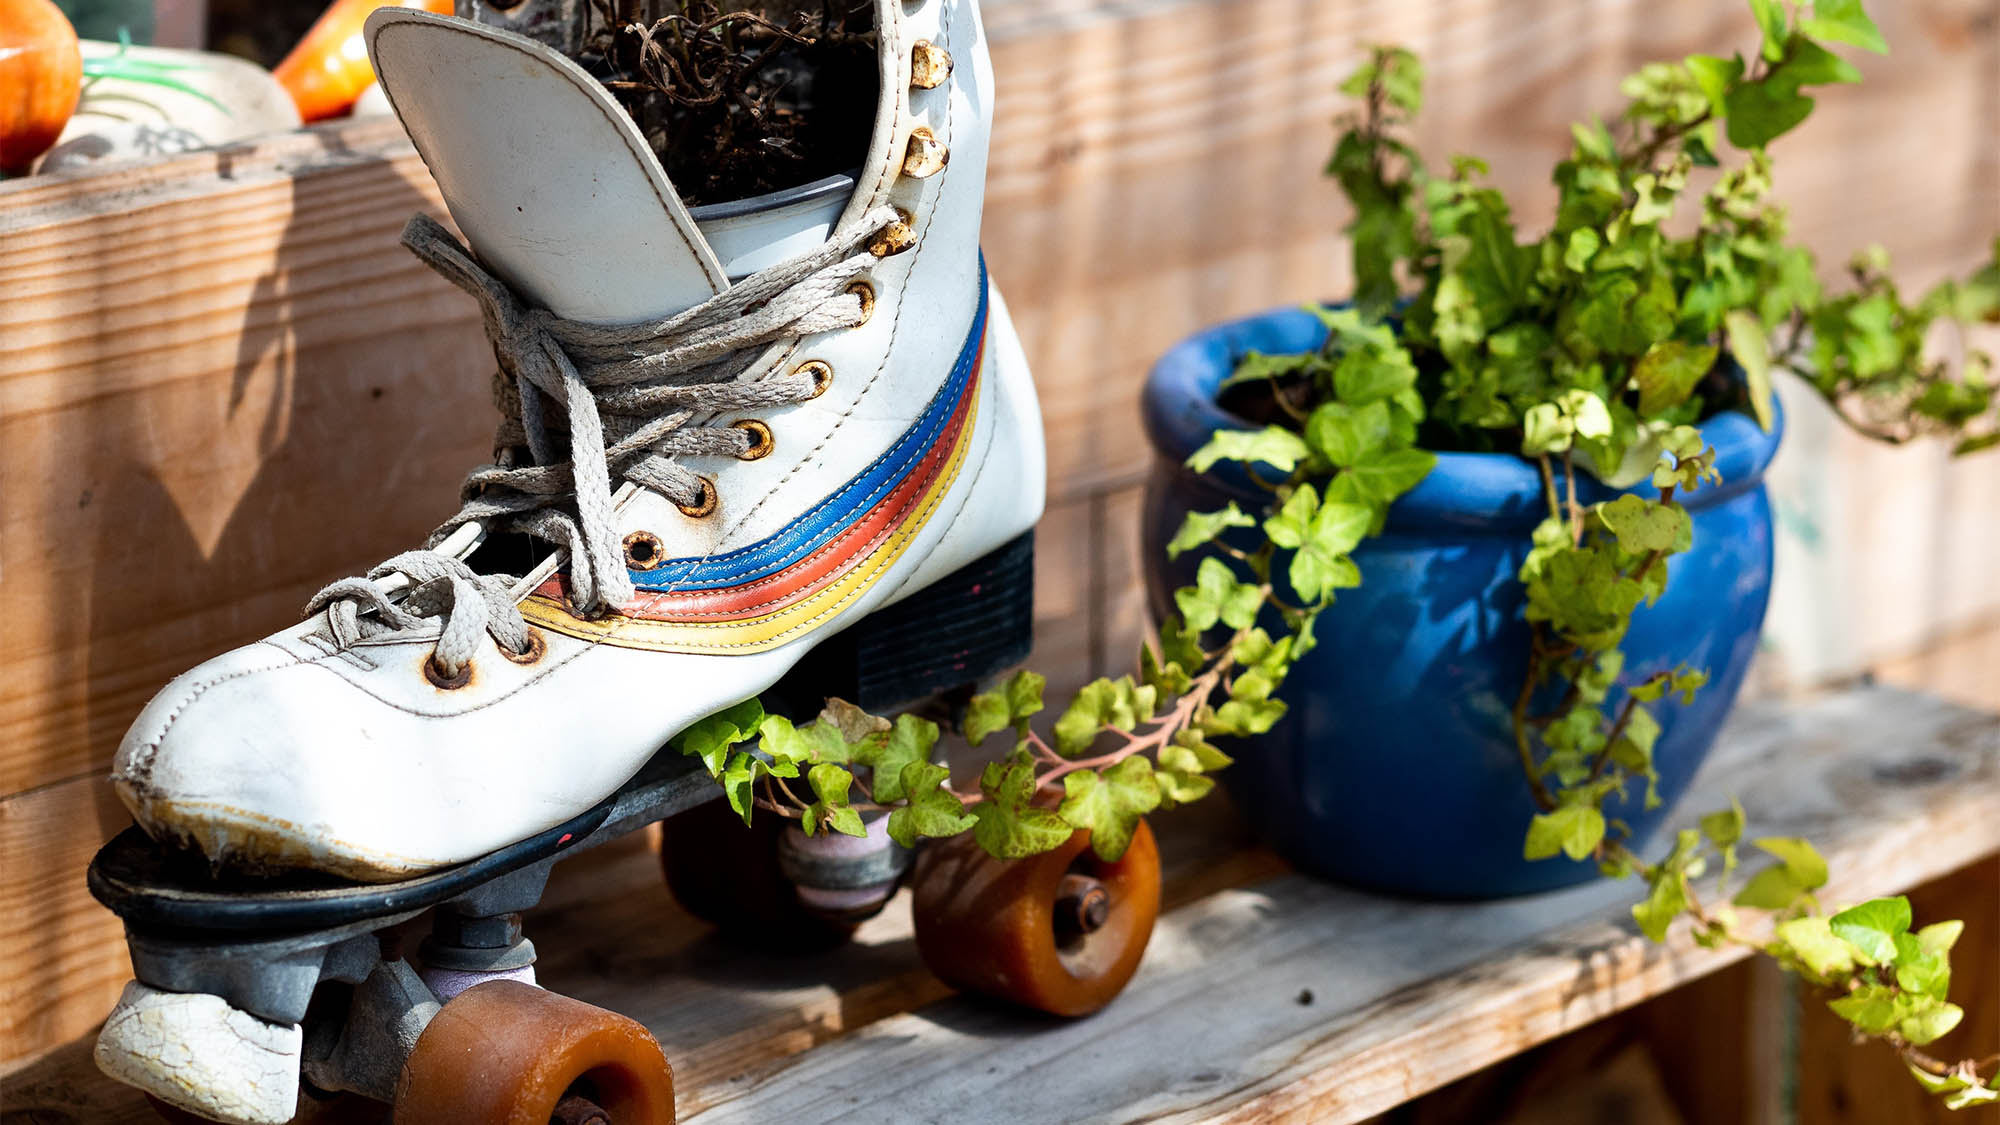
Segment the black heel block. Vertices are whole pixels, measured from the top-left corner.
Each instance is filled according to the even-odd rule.
[[[1034,534],[1031,530],[947,577],[879,611],[822,644],[770,692],[786,709],[799,708],[801,719],[816,713],[825,697],[840,697],[878,715],[942,693],[980,683],[1023,662],[1031,649],[1033,632]]]

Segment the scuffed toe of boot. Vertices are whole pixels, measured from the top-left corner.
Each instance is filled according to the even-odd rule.
[[[378,845],[385,838],[371,821],[383,805],[360,791],[383,776],[371,748],[371,721],[347,684],[277,644],[262,643],[229,652],[176,679],[147,706],[126,735],[113,762],[111,782],[141,828],[162,843],[198,852],[213,864],[255,873],[308,868],[370,882],[403,877],[433,864],[422,858],[396,855]]]
[[[98,1037],[93,1057],[103,1073],[182,1109],[231,1125],[282,1125],[293,1118],[298,1098],[303,1039],[300,1026],[272,1024],[235,1008],[213,995],[162,992],[135,981],[129,983]]]

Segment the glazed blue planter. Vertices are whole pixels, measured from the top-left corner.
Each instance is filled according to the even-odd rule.
[[[1269,734],[1225,746],[1238,760],[1221,775],[1270,843],[1299,868],[1341,882],[1406,895],[1465,899],[1498,897],[1553,889],[1596,878],[1595,866],[1561,858],[1529,862],[1521,856],[1525,831],[1535,809],[1514,748],[1508,714],[1524,677],[1529,636],[1517,574],[1546,505],[1537,469],[1513,455],[1444,453],[1431,475],[1391,507],[1384,532],[1354,551],[1363,585],[1343,591],[1315,628],[1319,646],[1296,665],[1280,694],[1291,710]],[[1733,704],[1757,645],[1771,583],[1774,528],[1762,477],[1779,444],[1782,422],[1767,434],[1742,412],[1723,412],[1701,426],[1724,480],[1685,499],[1695,529],[1693,550],[1674,558],[1667,593],[1636,614],[1625,643],[1627,684],[1683,662],[1712,674],[1692,706],[1663,703],[1655,752],[1662,805],[1648,812],[1637,789],[1605,810],[1630,824],[1643,847],[1687,788]],[[1215,511],[1231,500],[1254,513],[1269,499],[1231,462],[1197,475],[1183,463],[1216,430],[1250,425],[1216,405],[1219,385],[1246,352],[1297,353],[1320,347],[1325,328],[1307,311],[1283,310],[1219,326],[1182,342],[1157,363],[1144,390],[1144,420],[1158,457],[1147,488],[1143,525],[1149,592],[1156,615],[1171,605],[1170,591],[1193,581],[1198,552],[1169,564],[1163,549],[1188,511]],[[1579,482],[1586,504],[1617,494],[1593,480]]]

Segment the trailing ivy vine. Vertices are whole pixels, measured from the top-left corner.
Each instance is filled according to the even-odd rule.
[[[1293,663],[1312,648],[1318,613],[1365,577],[1350,552],[1383,527],[1389,506],[1431,472],[1437,449],[1518,454],[1538,467],[1548,508],[1520,572],[1532,645],[1509,725],[1537,811],[1524,833],[1528,859],[1567,857],[1646,884],[1634,921],[1655,942],[1682,918],[1699,943],[1756,949],[1832,996],[1828,1005],[1857,1031],[1898,1051],[1916,1078],[1954,1107],[1995,1101],[2000,1056],[1948,1063],[1923,1050],[1963,1017],[1947,996],[1957,921],[1916,927],[1906,898],[1882,898],[1828,913],[1815,895],[1829,880],[1826,862],[1800,838],[1747,840],[1775,862],[1736,886],[1746,815],[1735,803],[1679,833],[1665,857],[1648,863],[1604,803],[1637,788],[1654,808],[1659,708],[1692,702],[1708,673],[1688,665],[1632,681],[1621,646],[1634,613],[1658,599],[1694,533],[1681,499],[1722,479],[1696,424],[1722,410],[1744,408],[1769,427],[1774,372],[1797,372],[1857,431],[1892,442],[1939,435],[1963,453],[2000,444],[2000,416],[1987,355],[1968,349],[1955,370],[1925,350],[1934,325],[2000,320],[2000,239],[1992,266],[1905,301],[1879,249],[1857,256],[1840,291],[1824,288],[1812,252],[1789,241],[1767,147],[1808,118],[1813,87],[1859,81],[1859,72],[1826,45],[1887,50],[1858,0],[1749,0],[1762,35],[1754,54],[1647,64],[1621,85],[1629,104],[1615,121],[1579,123],[1555,172],[1555,223],[1526,241],[1477,157],[1434,173],[1403,134],[1423,105],[1423,68],[1408,50],[1380,47],[1341,88],[1361,104],[1344,122],[1327,170],[1353,205],[1354,303],[1315,311],[1328,329],[1324,347],[1302,355],[1247,355],[1227,386],[1269,402],[1273,425],[1219,432],[1188,462],[1197,472],[1235,461],[1271,494],[1266,510],[1191,513],[1166,551],[1203,555],[1135,675],[1090,683],[1044,728],[1043,678],[1027,671],[971,701],[963,731],[974,746],[1004,735],[1012,747],[963,792],[933,758],[938,726],[914,715],[882,720],[838,701],[803,726],[747,703],[695,725],[678,742],[702,759],[746,821],[755,807],[799,820],[805,831],[860,833],[873,812],[901,844],[970,832],[996,858],[1035,855],[1086,829],[1098,854],[1117,859],[1145,814],[1204,797],[1229,759],[1211,740],[1266,732],[1285,712],[1275,693]],[[1582,503],[1580,475],[1622,490],[1649,481],[1656,493]],[[1768,912],[1768,926],[1748,923],[1737,908]],[[1680,215],[1699,178],[1696,214]]]

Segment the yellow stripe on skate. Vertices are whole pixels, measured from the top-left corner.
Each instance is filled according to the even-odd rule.
[[[830,620],[869,590],[902,558],[956,481],[976,431],[980,397],[975,393],[951,457],[918,505],[915,513],[892,533],[889,538],[838,579],[797,603],[759,617],[713,622],[675,622],[651,621],[615,615],[592,621],[574,617],[556,600],[536,594],[519,606],[525,619],[539,627],[588,641],[651,651],[690,653],[753,653],[778,648]]]

